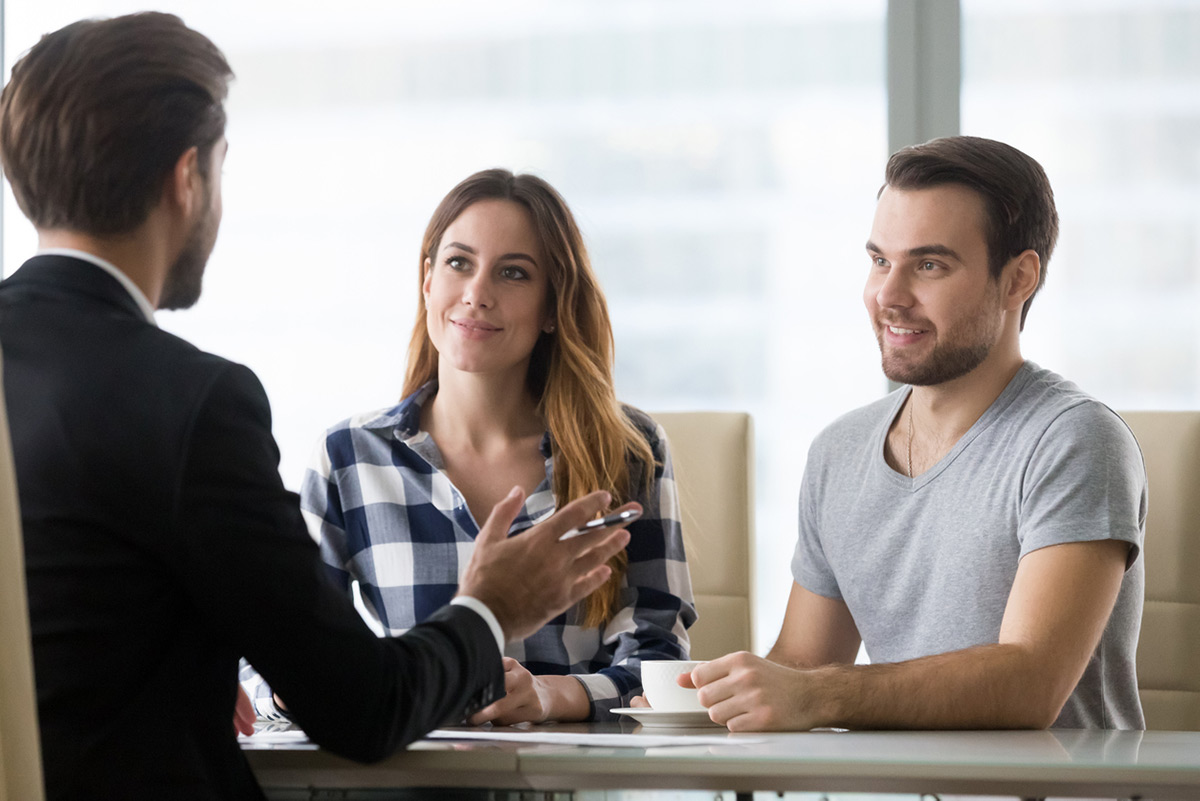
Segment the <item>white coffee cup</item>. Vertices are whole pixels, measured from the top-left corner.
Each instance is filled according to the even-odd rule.
[[[699,701],[696,689],[680,687],[676,682],[677,677],[704,663],[699,661],[657,660],[641,662],[641,669],[643,694],[650,707],[656,711],[677,712],[706,711],[705,707]]]

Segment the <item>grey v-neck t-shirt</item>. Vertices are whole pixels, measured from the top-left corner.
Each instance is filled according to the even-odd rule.
[[[798,542],[791,567],[796,583],[821,596],[844,600],[857,625],[872,662],[895,662],[995,642],[1020,558],[1035,550],[1060,543],[1114,539],[1130,543],[1129,559],[1115,608],[1085,672],[1054,725],[1058,727],[1143,729],[1144,721],[1136,683],[1135,656],[1143,603],[1144,561],[1138,558],[1143,539],[1147,505],[1147,484],[1142,456],[1131,431],[1113,411],[1056,374],[1026,361],[1003,392],[943,459],[913,480],[892,469],[883,458],[886,434],[911,389],[904,387],[835,421],[813,442],[801,487]]]

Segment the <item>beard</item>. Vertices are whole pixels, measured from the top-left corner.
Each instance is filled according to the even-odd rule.
[[[999,337],[1002,319],[989,308],[979,308],[977,312],[952,323],[939,338],[932,351],[925,358],[915,362],[887,349],[882,331],[889,325],[918,329],[922,327],[899,321],[876,321],[876,336],[881,352],[883,373],[893,382],[915,386],[932,386],[955,380],[973,371],[987,358]]]
[[[216,241],[219,219],[216,212],[212,210],[210,193],[206,190],[203,208],[208,210],[192,227],[181,251],[165,277],[157,308],[164,310],[186,309],[195,304],[201,295],[203,272]]]

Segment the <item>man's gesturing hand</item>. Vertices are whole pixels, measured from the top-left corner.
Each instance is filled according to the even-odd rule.
[[[598,491],[570,503],[548,519],[515,537],[509,538],[506,534],[524,499],[524,493],[517,487],[495,506],[476,539],[475,550],[460,582],[459,594],[471,596],[486,604],[496,617],[508,641],[522,639],[532,634],[548,621],[597,589],[609,578],[611,571],[606,562],[628,544],[630,534],[622,529],[600,529],[560,541],[561,535],[592,519],[612,501],[608,492]],[[621,508],[640,508],[635,502]]]

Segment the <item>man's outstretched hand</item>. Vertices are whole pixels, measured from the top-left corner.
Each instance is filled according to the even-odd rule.
[[[516,486],[506,498],[496,504],[476,539],[475,550],[460,582],[459,594],[473,597],[486,604],[496,617],[508,641],[526,638],[550,620],[602,586],[612,573],[607,561],[622,550],[629,541],[629,532],[616,527],[596,530],[560,541],[563,534],[595,518],[612,500],[608,492],[597,491],[566,505],[550,518],[515,537],[507,536],[510,527],[524,500],[524,492]],[[620,509],[641,509],[637,503],[630,503]]]

